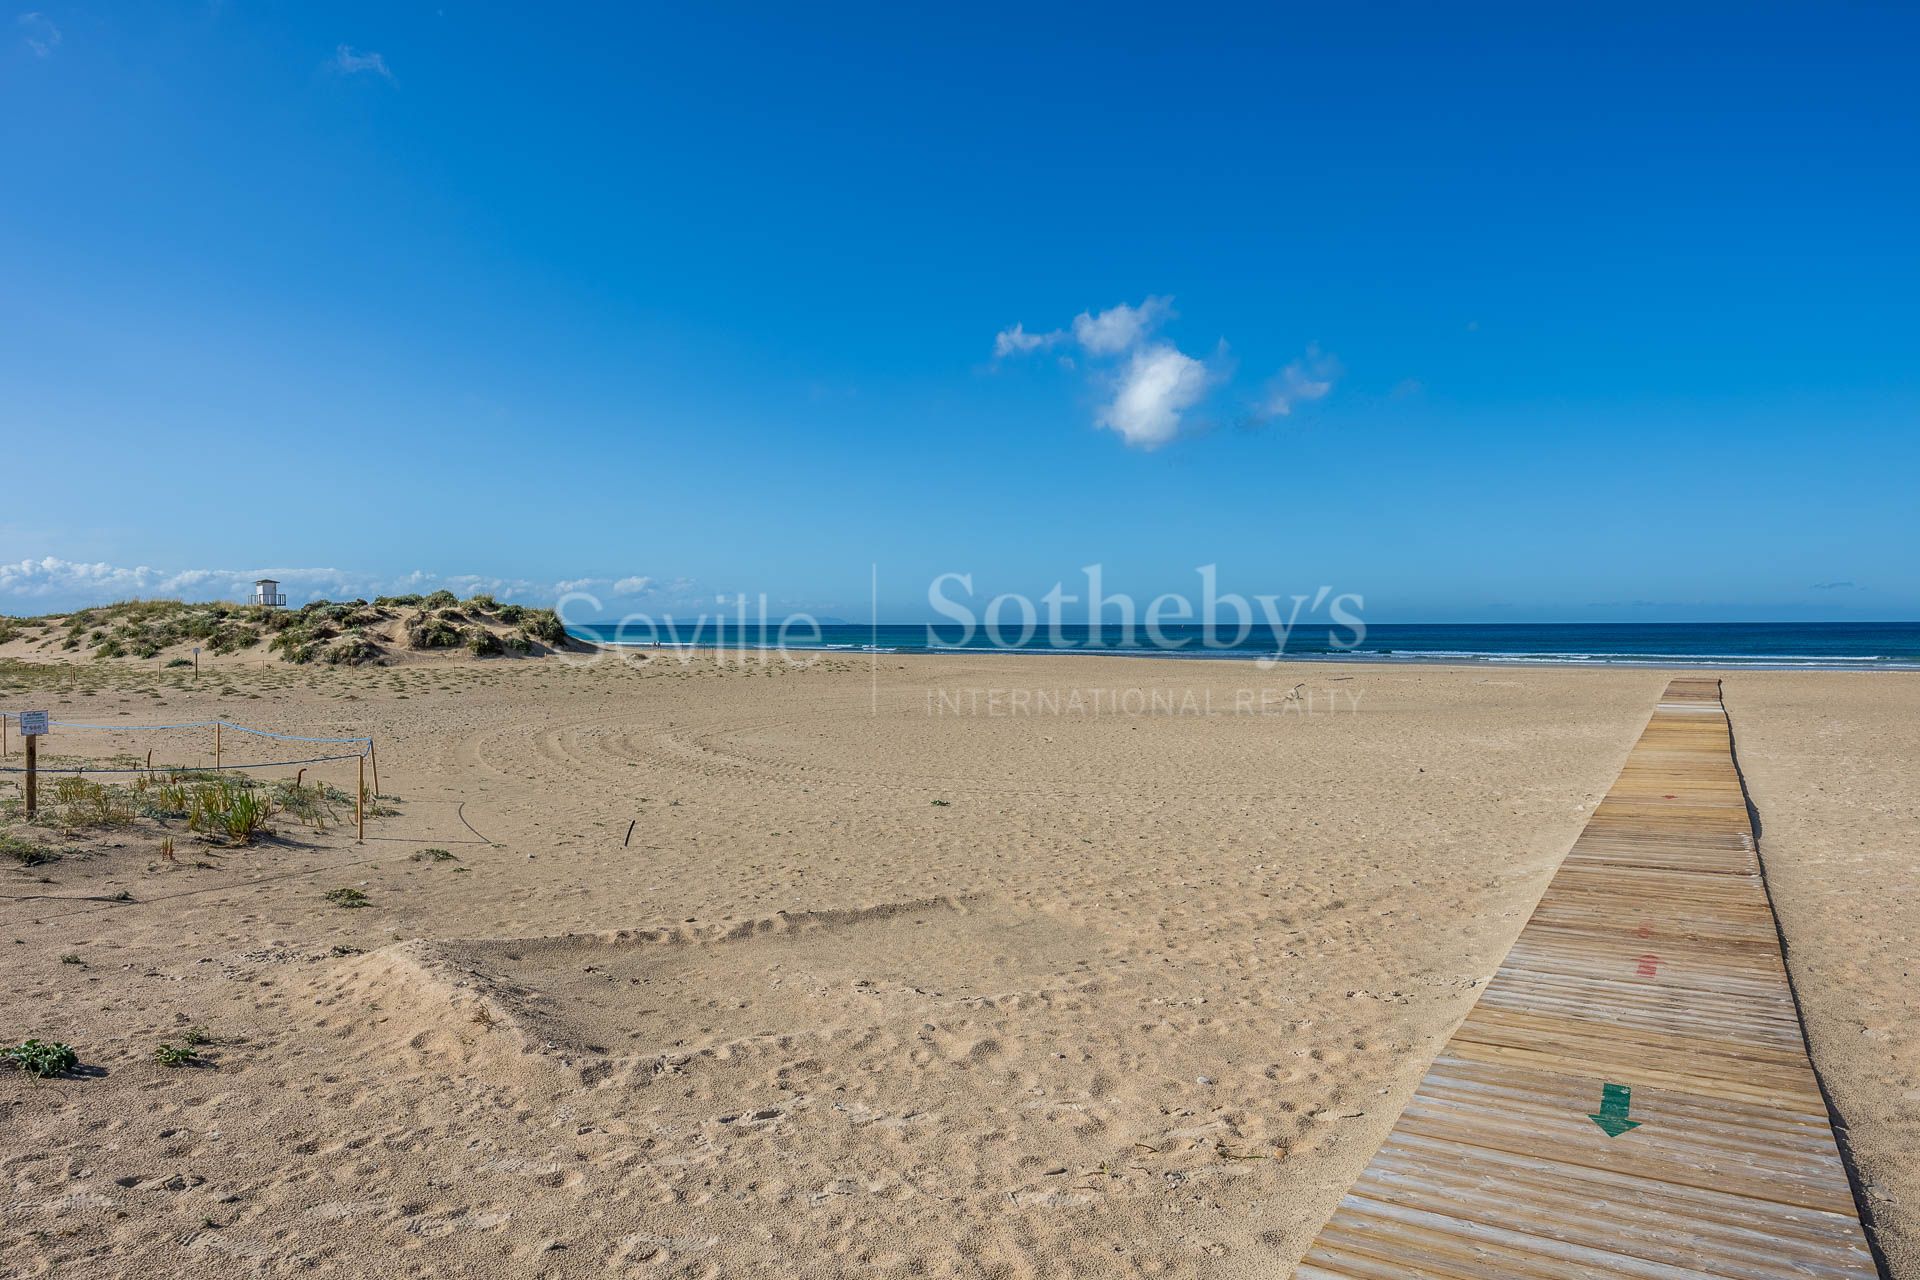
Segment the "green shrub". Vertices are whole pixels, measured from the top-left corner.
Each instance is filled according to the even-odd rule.
[[[385,654],[379,645],[356,631],[342,638],[326,649],[323,656],[326,663],[332,665],[358,666],[378,662]]]
[[[208,646],[214,654],[225,656],[260,644],[261,637],[258,633],[248,628],[232,624],[220,624],[207,636]]]
[[[177,657],[170,660],[164,664],[165,669],[186,668],[191,668],[194,664],[193,659],[189,657]]]
[[[477,593],[466,600],[463,605],[467,610],[484,614],[491,614],[496,613],[500,606],[492,595],[483,593]]]
[[[426,614],[417,614],[407,623],[406,633],[409,646],[416,649],[456,648],[463,641],[459,630],[449,623]]]
[[[567,639],[565,628],[554,611],[549,609],[528,609],[522,617],[522,628],[531,638],[551,647],[562,647]]]
[[[29,1039],[19,1044],[0,1051],[0,1060],[17,1069],[37,1077],[46,1078],[62,1074],[78,1065],[77,1055],[72,1046],[62,1043]]]
[[[364,892],[356,888],[337,888],[324,893],[325,900],[339,907],[350,909],[362,908],[370,905],[370,901]]]
[[[469,651],[478,657],[487,657],[498,656],[504,652],[504,647],[500,638],[491,631],[483,627],[475,626],[466,629],[464,634],[465,644]]]
[[[522,621],[528,611],[525,607],[517,604],[505,604],[494,611],[494,616],[501,622],[508,625],[517,625]]]
[[[376,597],[372,604],[384,608],[414,607],[422,604],[423,598],[419,593]]]
[[[428,609],[443,609],[452,607],[458,604],[458,598],[450,591],[442,589],[425,596],[420,602],[422,606]]]

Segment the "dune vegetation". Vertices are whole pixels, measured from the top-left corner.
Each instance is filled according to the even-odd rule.
[[[74,656],[98,659],[161,660],[168,665],[188,665],[193,647],[218,657],[266,647],[267,654],[287,663],[347,666],[386,665],[408,654],[469,654],[477,658],[542,655],[567,648],[571,642],[554,610],[499,602],[487,594],[462,600],[445,590],[426,595],[402,595],[341,602],[316,600],[293,610],[227,602],[190,603],[174,600],[131,600],[59,614],[21,618],[0,616],[0,642],[22,657]]]

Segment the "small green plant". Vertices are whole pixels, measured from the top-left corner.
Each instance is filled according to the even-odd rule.
[[[205,1026],[201,1025],[191,1025],[181,1034],[185,1044],[192,1047],[200,1047],[213,1043],[213,1038]]]
[[[164,664],[166,669],[189,668],[194,665],[192,658],[182,657],[177,657]]]
[[[84,960],[78,953],[66,953],[61,956],[60,960],[63,965],[84,965]]]
[[[93,782],[77,775],[66,775],[58,778],[53,784],[51,799],[59,821],[68,828],[120,826],[132,821],[136,811],[133,794],[121,787]]]
[[[423,861],[442,862],[456,860],[456,856],[446,849],[434,847],[432,848],[424,848],[411,855],[411,861]]]
[[[209,836],[224,836],[230,846],[247,846],[265,830],[276,812],[274,800],[256,789],[246,780],[222,777],[212,781],[195,784],[188,798],[188,828]]]
[[[931,805],[935,807],[950,807],[950,802],[944,799],[935,799],[931,801]]]
[[[60,856],[58,852],[48,847],[5,833],[0,833],[0,855],[18,862],[22,867],[33,867],[56,861]]]
[[[334,800],[337,790],[320,783],[306,784],[292,780],[282,780],[273,784],[269,794],[273,804],[305,825],[324,830],[335,819]]]
[[[186,785],[171,778],[164,780],[148,775],[143,775],[135,781],[132,790],[135,809],[143,817],[162,819],[187,817],[189,813],[189,794]]]
[[[0,1051],[0,1061],[36,1077],[47,1078],[62,1074],[78,1065],[77,1055],[72,1046],[62,1043],[29,1039],[19,1044]]]
[[[171,1068],[177,1068],[188,1064],[195,1060],[196,1055],[192,1047],[171,1045],[166,1043],[161,1043],[154,1052],[154,1060],[160,1065]]]
[[[342,908],[352,909],[370,906],[370,900],[364,892],[357,888],[343,887],[331,890],[325,893],[324,898],[331,903]]]

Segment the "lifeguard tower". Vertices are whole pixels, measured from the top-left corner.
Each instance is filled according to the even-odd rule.
[[[285,607],[287,597],[278,590],[279,584],[277,580],[262,578],[254,583],[254,593],[251,604],[268,607]]]

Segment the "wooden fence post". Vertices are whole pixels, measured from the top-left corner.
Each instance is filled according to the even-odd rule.
[[[25,736],[25,815],[30,819],[35,815],[37,808],[37,736]]]
[[[373,777],[373,791],[375,799],[379,798],[380,788],[377,759],[373,740],[369,738],[367,755],[370,759]]]
[[[214,724],[214,754],[215,758],[214,767],[216,772],[221,769],[222,750],[221,741],[221,723],[217,720]]]
[[[366,759],[363,755],[359,760],[359,783],[356,794],[356,820],[358,832],[357,843],[364,843],[366,780]]]

